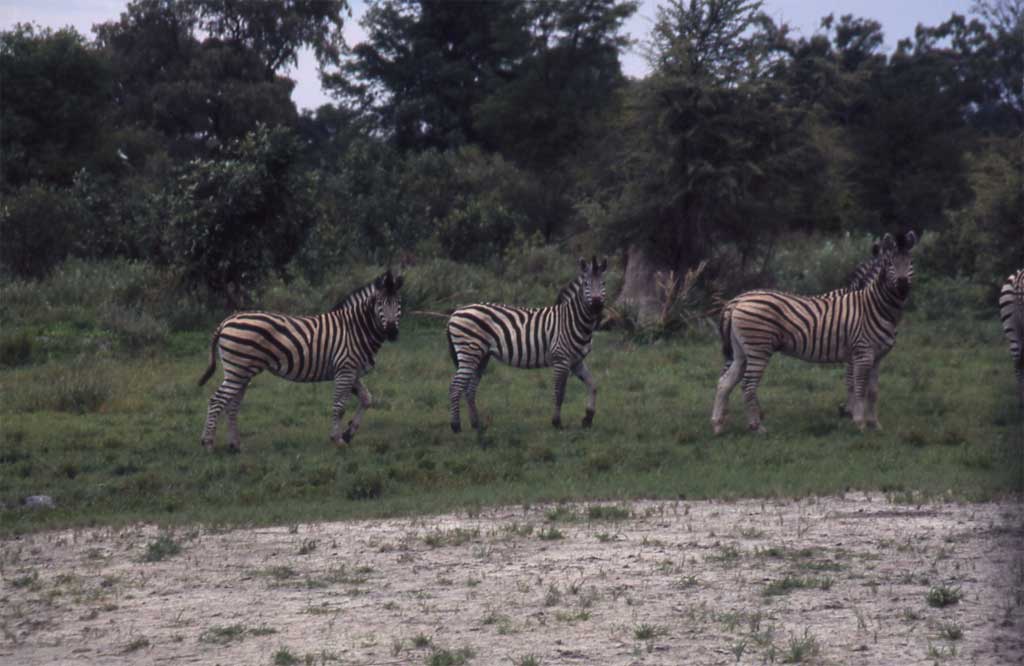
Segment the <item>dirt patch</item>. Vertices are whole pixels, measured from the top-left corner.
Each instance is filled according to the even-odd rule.
[[[891,506],[882,496],[849,495],[797,501],[662,502],[495,509],[477,515],[332,523],[219,532],[203,528],[163,535],[151,526],[51,532],[0,542],[0,663],[423,664],[433,655],[436,663],[507,664],[753,664],[790,661],[844,664],[1016,664],[1024,661],[1024,536],[1019,504],[929,504],[920,508]]]

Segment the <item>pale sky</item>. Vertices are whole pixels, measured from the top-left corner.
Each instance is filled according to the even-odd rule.
[[[918,23],[932,26],[946,20],[954,11],[966,15],[972,4],[970,0],[765,0],[763,10],[778,22],[787,21],[798,36],[809,36],[818,31],[821,17],[832,13],[837,17],[846,14],[878,20],[883,26],[886,50],[892,50],[900,39],[912,36]],[[0,29],[8,29],[18,22],[33,22],[43,26],[55,28],[71,25],[88,37],[92,38],[91,25],[117,19],[126,4],[126,0],[0,0]],[[299,109],[312,108],[331,101],[320,87],[315,59],[309,50],[300,53],[298,65],[287,74],[297,82],[292,97]],[[646,41],[658,4],[658,0],[641,0],[640,10],[626,23],[625,30],[634,40]],[[366,38],[358,22],[365,10],[365,1],[350,0],[353,17],[346,20],[344,34],[350,45]],[[646,74],[648,66],[635,48],[623,56],[623,69],[628,76],[640,77]]]

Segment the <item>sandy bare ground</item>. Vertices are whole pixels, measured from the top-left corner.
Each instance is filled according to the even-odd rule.
[[[51,532],[0,542],[0,664],[273,663],[360,664],[502,664],[754,664],[800,659],[807,664],[1024,664],[1024,534],[1019,503],[894,505],[881,496],[852,495],[796,501],[634,502],[629,504],[495,509],[477,515],[333,523],[219,532],[200,528],[172,533],[182,552],[155,562],[142,561],[159,534],[154,526]],[[961,598],[942,608],[928,604],[928,592],[943,589]],[[629,512],[620,520],[593,519]]]

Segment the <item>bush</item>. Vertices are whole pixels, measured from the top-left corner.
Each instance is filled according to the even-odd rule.
[[[939,320],[984,317],[995,317],[996,301],[990,297],[990,288],[977,284],[965,277],[932,277],[927,275],[915,280],[910,302],[916,310],[921,311],[928,320]]]
[[[826,292],[846,285],[848,278],[859,263],[871,258],[872,236],[853,236],[848,233],[836,238],[824,238],[816,235],[787,237],[778,242],[779,247],[771,264],[775,287],[787,291],[803,294],[816,294]]]
[[[73,197],[65,191],[34,184],[20,189],[9,195],[4,196],[5,202],[0,208],[0,267],[20,277],[37,278],[45,276],[68,255],[72,246],[75,229],[84,217],[84,212]]]

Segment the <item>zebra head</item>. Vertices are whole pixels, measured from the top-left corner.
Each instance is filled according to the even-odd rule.
[[[580,296],[583,303],[590,308],[592,312],[598,313],[602,310],[605,300],[605,275],[608,266],[607,257],[599,263],[595,255],[589,262],[584,258],[579,259],[580,274],[578,278],[580,285]]]
[[[913,275],[913,266],[911,251],[917,240],[916,232],[910,231],[905,234],[894,237],[890,234],[884,235],[881,245],[881,255],[886,284],[901,299],[906,299],[909,294],[911,282]]]
[[[404,276],[394,276],[389,268],[386,273],[380,276],[374,281],[375,291],[375,302],[374,307],[380,327],[388,341],[397,341],[399,331],[398,327],[401,316],[401,305],[399,291],[404,281]]]

